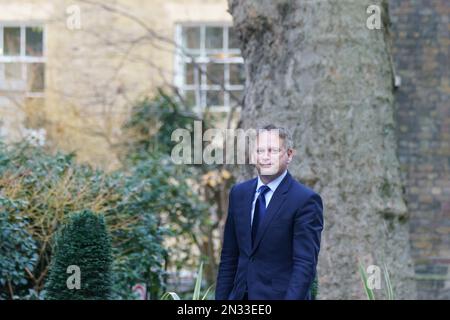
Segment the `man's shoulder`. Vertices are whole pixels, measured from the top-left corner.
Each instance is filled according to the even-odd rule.
[[[290,180],[289,194],[297,197],[309,199],[309,198],[314,196],[320,198],[319,193],[314,190],[310,187],[307,186],[296,179],[290,174],[289,175]],[[230,193],[242,194],[243,192],[247,192],[256,186],[257,181],[257,177],[255,177],[235,184],[230,188]]]
[[[318,193],[312,189],[313,188],[307,186],[294,178],[292,178],[291,188],[292,192],[297,193],[302,193],[300,194],[305,195],[308,197],[312,196]]]
[[[290,183],[290,190],[288,191],[291,191],[295,193],[300,193],[304,195],[311,196],[319,193],[316,192],[316,191],[297,180],[290,174],[289,173]],[[247,190],[251,188],[255,185],[257,181],[257,177],[255,177],[235,184],[231,187],[231,191],[236,192]]]
[[[297,199],[302,206],[306,201],[312,200],[322,204],[322,199],[319,193],[314,190],[310,187],[304,184],[292,177],[292,179],[291,186],[289,191],[290,195],[291,198],[296,199]]]
[[[240,182],[239,182],[233,185],[230,192],[240,192],[248,190],[256,183],[257,179],[256,177]]]

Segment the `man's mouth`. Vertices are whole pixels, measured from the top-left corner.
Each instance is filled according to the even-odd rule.
[[[270,167],[273,165],[271,164],[261,164],[260,166],[264,168]]]

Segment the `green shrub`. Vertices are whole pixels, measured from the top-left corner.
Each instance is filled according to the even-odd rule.
[[[123,127],[124,137],[124,142],[121,146],[122,161],[134,161],[147,160],[152,154],[157,153],[170,155],[172,148],[178,143],[171,140],[172,133],[175,129],[182,128],[193,130],[193,121],[199,119],[197,115],[191,111],[183,108],[161,90],[158,95],[151,99],[147,98],[138,102],[133,106],[130,117]]]
[[[45,283],[52,253],[51,241],[59,227],[66,222],[70,214],[87,209],[104,215],[113,246],[113,275],[114,281],[112,299],[133,299],[132,288],[135,283],[145,283],[152,299],[158,297],[164,292],[165,272],[169,251],[163,245],[164,237],[173,237],[187,231],[194,230],[202,221],[199,216],[204,217],[208,207],[200,200],[187,181],[189,174],[183,167],[173,165],[167,155],[155,154],[129,167],[110,173],[95,170],[88,166],[76,164],[74,154],[52,153],[47,150],[24,143],[5,146],[0,143],[0,194],[6,205],[1,208],[7,208],[8,216],[14,215],[14,221],[22,221],[21,230],[36,245],[36,249],[24,254],[20,264],[14,269],[21,275],[21,279],[11,283],[13,293],[21,298],[40,297]],[[5,254],[0,255],[0,264],[9,265],[12,257],[19,255],[9,248],[24,241],[18,240],[7,247],[3,246],[9,255]],[[1,275],[4,281],[0,283],[7,284],[7,278],[13,276],[11,268],[5,268]],[[26,273],[23,267],[27,263],[34,267],[28,270],[33,274]],[[10,298],[9,289],[1,292]],[[0,230],[7,230],[6,226]]]
[[[109,173],[94,169],[90,166],[77,164],[75,154],[71,153],[51,152],[44,147],[34,147],[24,142],[6,146],[0,142],[0,195],[9,202],[22,204],[13,214],[27,223],[21,227],[35,244],[37,249],[24,255],[33,267],[30,274],[24,272],[22,264],[16,268],[23,277],[21,284],[12,283],[13,292],[23,298],[41,298],[52,254],[51,242],[55,233],[73,212],[88,210],[104,215],[106,224],[110,232],[113,249],[113,276],[112,299],[133,299],[132,286],[140,282],[147,286],[150,298],[157,298],[164,292],[168,266],[189,267],[188,261],[195,265],[198,257],[193,255],[192,242],[200,249],[214,257],[214,250],[209,250],[213,232],[220,223],[212,219],[213,205],[206,203],[204,195],[192,186],[198,185],[203,170],[192,166],[175,166],[169,157],[172,144],[170,138],[173,128],[192,126],[193,114],[181,109],[166,96],[162,94],[154,99],[137,104],[124,131],[129,138],[121,148],[125,155],[122,169]],[[162,245],[167,238],[184,239],[169,247]],[[5,270],[3,278],[11,277],[9,269]],[[1,254],[0,263],[9,263]],[[154,133],[148,131],[152,128],[158,128]],[[208,262],[207,267],[216,264]],[[209,279],[213,273],[208,271]]]
[[[154,291],[162,290],[163,267],[166,251],[162,245],[163,235],[168,233],[166,229],[160,226],[157,215],[165,208],[173,207],[177,204],[162,198],[160,202],[155,191],[162,179],[148,179],[142,185],[142,179],[125,170],[108,174],[85,165],[76,164],[74,154],[51,153],[47,150],[22,143],[7,146],[0,143],[0,194],[3,200],[2,211],[7,209],[9,221],[27,221],[18,228],[38,247],[23,255],[18,251],[10,248],[22,245],[27,247],[26,241],[19,237],[4,242],[5,253],[0,255],[0,265],[10,266],[14,263],[11,259],[20,259],[21,264],[16,264],[16,268],[5,267],[1,273],[2,283],[7,285],[7,279],[14,277],[15,281],[10,283],[13,293],[22,299],[41,297],[47,277],[47,272],[52,254],[51,241],[55,233],[71,213],[87,209],[103,214],[111,234],[114,251],[114,289],[112,295],[113,299],[132,298],[131,289],[134,284],[142,282],[150,283]],[[26,274],[23,267],[27,265],[35,267],[29,269],[32,275]],[[5,232],[14,226],[2,226],[1,230]],[[0,291],[10,298],[9,289]],[[153,199],[152,204],[147,204],[146,199]],[[155,160],[153,167],[158,165]],[[163,175],[165,170],[160,170]]]
[[[54,252],[54,256],[52,260],[47,288],[47,299],[66,300],[107,299],[111,297],[111,265],[112,261],[110,237],[107,232],[104,218],[86,210],[82,212],[73,214],[70,218],[68,224],[63,226],[61,231],[57,234]],[[67,280],[70,275],[67,273],[69,266],[77,266],[80,271],[80,288],[68,288]]]
[[[13,299],[25,294],[29,280],[26,270],[33,272],[38,258],[36,243],[26,229],[28,221],[16,213],[26,204],[19,201],[10,201],[0,195],[0,299]]]
[[[211,294],[214,284],[212,285],[202,294],[201,291],[203,275],[203,262],[201,262],[198,269],[196,279],[192,296],[191,300],[208,300],[210,294]],[[176,300],[181,300],[181,299],[180,295],[175,292],[166,292],[161,296],[161,300],[167,300],[171,299]],[[182,299],[185,300],[190,300],[190,298],[186,298],[188,299]]]
[[[311,292],[311,296],[312,300],[317,300],[318,295],[319,291],[319,288],[318,277],[316,274],[315,279],[314,279],[310,289]]]

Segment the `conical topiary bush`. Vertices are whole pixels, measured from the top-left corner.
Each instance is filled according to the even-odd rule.
[[[96,215],[90,211],[86,210],[81,212],[73,214],[70,218],[68,223],[57,233],[50,270],[49,277],[46,288],[47,292],[47,299],[66,300],[99,299],[107,299],[110,297],[111,285],[111,265],[112,261],[111,244],[103,216]],[[76,284],[77,279],[77,271],[79,270],[79,288]]]

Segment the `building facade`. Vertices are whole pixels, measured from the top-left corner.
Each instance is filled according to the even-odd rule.
[[[129,114],[131,108],[138,100],[154,95],[158,87],[172,92],[175,87],[182,100],[198,111],[208,108],[222,114],[239,103],[244,87],[243,62],[232,27],[232,19],[227,10],[227,0],[151,1],[128,0],[118,1],[72,1],[28,0],[10,1],[0,0],[0,135],[9,140],[17,140],[30,133],[53,144],[55,148],[77,152],[79,159],[100,167],[112,169],[117,166],[117,161],[109,150],[120,140],[121,126]]]

